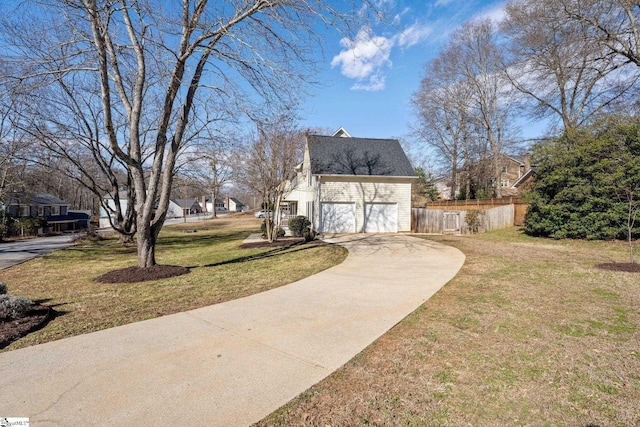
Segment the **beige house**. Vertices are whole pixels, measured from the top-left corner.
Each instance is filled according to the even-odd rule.
[[[321,233],[355,233],[402,232],[411,230],[411,185],[416,177],[413,168],[398,141],[393,139],[353,138],[342,128],[331,136],[308,135],[304,153],[304,160],[296,169],[296,175],[290,183],[284,201],[286,213],[292,216],[303,215],[310,219],[313,229]]]

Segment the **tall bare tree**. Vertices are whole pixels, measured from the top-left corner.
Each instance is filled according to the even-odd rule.
[[[417,113],[418,118],[417,125],[413,128],[416,136],[435,149],[439,157],[445,161],[450,172],[450,195],[454,198],[460,185],[458,174],[460,167],[470,163],[470,144],[473,137],[473,125],[470,120],[469,113],[471,98],[469,89],[465,81],[460,79],[458,73],[452,73],[450,61],[447,61],[449,49],[445,49],[441,54],[427,65],[425,69],[425,76],[422,80],[419,90],[414,94],[412,101]],[[466,195],[470,195],[469,186],[469,181],[466,180]]]
[[[510,47],[510,59],[508,74],[513,85],[533,101],[533,114],[538,117],[552,116],[560,120],[565,131],[571,131],[591,121],[598,115],[620,102],[637,80],[637,73],[631,73],[624,67],[625,63],[619,56],[607,55],[605,47],[594,34],[598,29],[585,20],[569,19],[562,0],[517,0],[507,5],[507,18],[503,21],[502,28]]]
[[[249,149],[245,162],[245,182],[260,195],[267,210],[265,217],[266,236],[269,241],[277,240],[277,231],[280,225],[280,206],[287,188],[287,183],[295,174],[295,168],[302,160],[304,140],[304,133],[295,127],[292,118],[287,115],[280,115],[268,121],[264,120],[257,123],[257,134]]]
[[[231,183],[237,175],[239,160],[239,152],[242,142],[237,130],[227,126],[224,130],[210,126],[205,126],[196,138],[196,143],[184,157],[186,161],[181,173],[191,177],[198,182],[206,194],[210,195],[213,204],[212,217],[216,218],[215,200],[220,197],[224,186]]]
[[[622,56],[631,63],[640,66],[640,3],[636,0],[559,0],[568,18],[587,24],[594,30],[595,41],[602,43],[611,53]]]
[[[124,166],[135,198],[136,234],[139,268],[155,266],[155,243],[166,216],[172,182],[179,154],[188,142],[188,127],[198,109],[198,93],[203,87],[222,98],[255,103],[261,99],[268,104],[290,103],[300,92],[314,48],[322,41],[314,30],[314,25],[342,26],[352,18],[361,20],[354,3],[351,16],[340,13],[321,0],[242,0],[229,3],[204,0],[183,0],[179,3],[147,0],[117,0],[106,2],[94,0],[45,1],[26,3],[11,11],[3,4],[5,39],[10,45],[14,81],[31,84],[33,100],[65,98],[61,91],[73,92],[79,106],[100,105],[95,113],[101,122],[104,134],[99,140],[103,150]],[[66,87],[45,95],[39,90],[56,81],[64,81]]]
[[[503,57],[501,47],[496,40],[496,30],[491,22],[487,20],[467,23],[453,33],[452,38],[441,52],[428,64],[419,90],[414,94],[413,101],[418,111],[418,125],[416,129],[419,136],[436,149],[446,159],[451,170],[451,192],[452,198],[460,187],[460,169],[464,169],[464,188],[467,199],[471,193],[472,169],[488,157],[492,164],[490,178],[481,181],[492,181],[494,196],[501,197],[500,186],[500,176],[502,169],[502,156],[508,144],[512,127],[510,123],[516,98],[510,85],[503,72]]]
[[[504,73],[504,58],[503,47],[497,41],[497,29],[490,19],[466,23],[453,36],[453,43],[456,47],[458,67],[470,87],[472,101],[470,114],[473,118],[473,122],[482,129],[482,136],[489,146],[492,169],[491,176],[493,183],[493,197],[502,198],[501,189],[502,157],[510,141],[512,127],[511,123],[516,97],[512,87]]]
[[[0,93],[0,205],[5,205],[7,194],[13,191],[23,190],[21,175],[25,167],[25,155],[31,142],[14,124],[18,111],[22,108],[21,104],[12,97],[8,93],[4,91]]]

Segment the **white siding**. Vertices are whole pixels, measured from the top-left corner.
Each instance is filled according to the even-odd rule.
[[[373,177],[323,176],[320,191],[320,201],[337,202],[356,202],[356,232],[364,232],[365,203],[397,203],[397,227],[399,232],[410,231],[411,225],[411,179],[405,178]]]

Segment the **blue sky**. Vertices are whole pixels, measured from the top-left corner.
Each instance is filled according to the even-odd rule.
[[[355,40],[341,38],[339,34],[327,34],[325,46],[326,56],[319,79],[324,83],[322,87],[313,87],[314,96],[308,98],[304,106],[304,126],[336,129],[342,126],[353,136],[381,138],[408,137],[411,123],[415,120],[410,103],[411,96],[418,89],[427,61],[435,56],[452,31],[468,20],[486,17],[499,20],[504,16],[505,1],[479,0],[378,0],[386,9],[391,10],[392,25],[378,25],[362,28]],[[525,124],[524,128],[528,130],[526,137],[534,137],[535,129],[531,132],[531,126]]]

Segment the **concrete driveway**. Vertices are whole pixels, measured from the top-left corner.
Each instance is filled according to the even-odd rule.
[[[97,425],[178,425],[243,426],[258,421],[340,367],[418,307],[456,275],[464,261],[464,255],[456,249],[405,235],[354,235],[332,239],[350,251],[344,263],[315,275],[283,287],[230,302],[0,354],[0,389],[3,395],[0,416],[29,417],[32,426]]]
[[[9,267],[42,255],[71,246],[78,234],[67,234],[63,235],[50,237],[43,237],[13,242],[6,242],[0,243],[0,270],[4,269]]]

